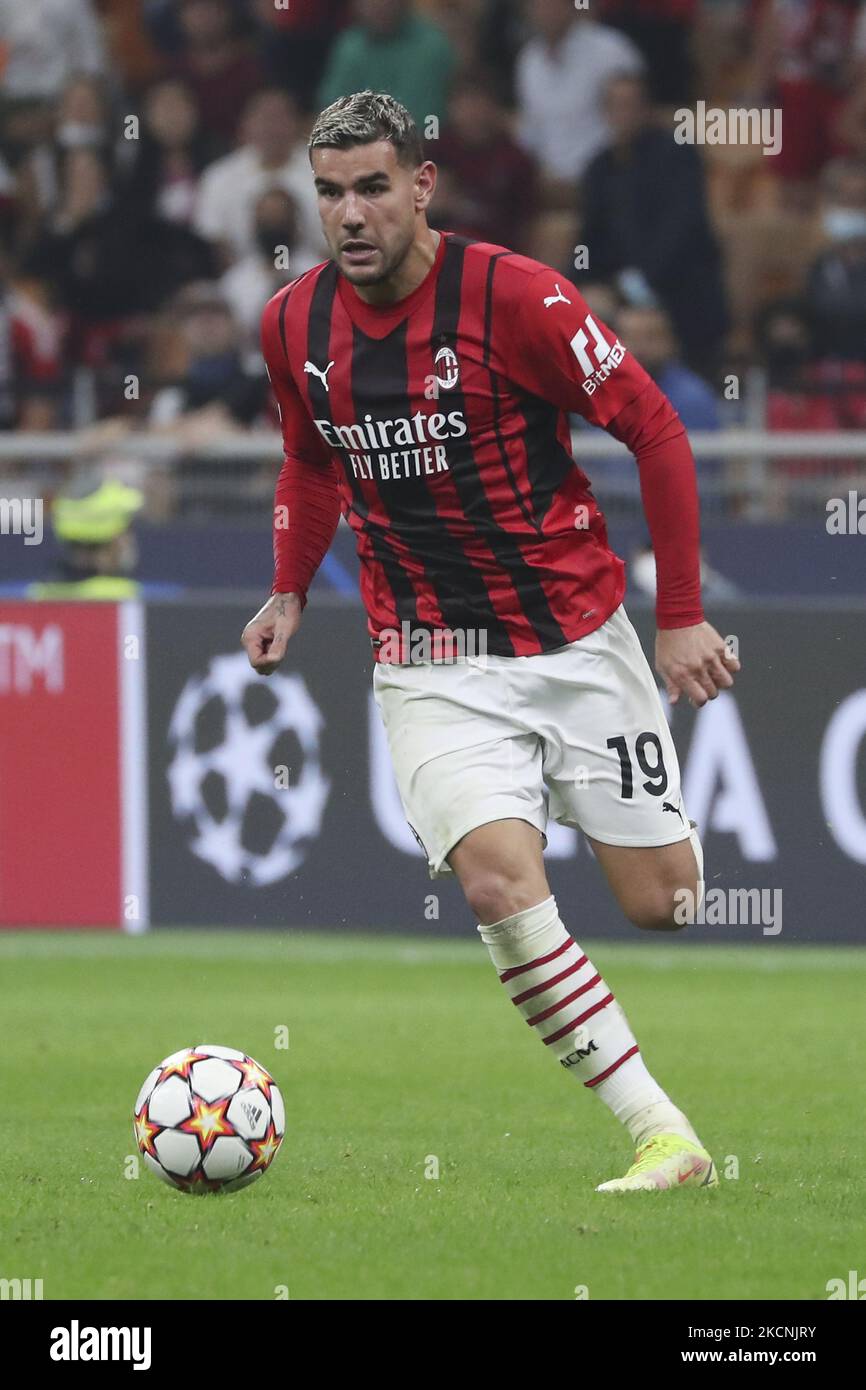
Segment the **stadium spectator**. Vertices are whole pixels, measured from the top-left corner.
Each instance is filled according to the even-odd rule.
[[[146,92],[143,103],[140,139],[136,142],[132,165],[127,173],[123,196],[137,212],[185,224],[192,224],[200,175],[214,154],[212,142],[201,124],[197,107],[189,85],[179,80],[169,78],[158,81]]]
[[[74,75],[104,75],[106,71],[106,53],[102,29],[90,0],[0,0],[0,32],[5,53],[5,61],[0,78],[0,92],[6,100],[52,103],[59,98],[64,88]]]
[[[536,158],[544,174],[551,206],[572,206],[575,183],[609,135],[603,107],[603,93],[613,74],[640,71],[644,64],[636,47],[622,34],[589,18],[587,11],[575,12],[572,0],[531,0],[529,15],[535,34],[520,51],[517,61],[518,138],[525,149]]]
[[[119,75],[125,88],[137,92],[155,80],[160,74],[163,64],[147,30],[142,3],[130,4],[128,0],[97,0],[106,45],[109,51],[111,65]]]
[[[181,0],[138,0],[144,27],[154,45],[163,55],[176,56],[184,47],[184,38],[180,14]],[[249,0],[229,0],[233,16],[238,32],[242,31],[248,12]],[[119,4],[127,0],[118,0]],[[290,0],[292,4],[299,0]],[[305,4],[311,0],[303,0]]]
[[[418,12],[433,23],[444,33],[452,48],[455,59],[455,72],[460,72],[473,68],[490,65],[490,60],[480,41],[480,31],[485,0],[414,0]]]
[[[58,320],[34,299],[20,291],[11,279],[12,265],[6,248],[0,245],[0,430],[52,429],[57,422],[59,389],[61,382],[61,326]]]
[[[462,75],[455,83],[450,101],[448,122],[439,141],[429,143],[430,155],[440,168],[443,186],[437,188],[432,225],[527,253],[528,226],[536,211],[537,169],[534,160],[519,147],[510,134],[504,112],[498,101],[496,83],[487,73],[475,70]]]
[[[829,431],[866,428],[866,362],[819,356],[810,316],[804,302],[795,299],[776,301],[766,306],[757,317],[756,342],[759,359],[766,371],[766,423],[768,429],[790,431]]]
[[[237,36],[234,11],[228,0],[180,0],[179,19],[184,41],[182,51],[169,64],[170,73],[188,82],[196,100],[205,127],[227,150],[232,144],[236,134],[239,113],[264,82],[263,70],[246,43]]]
[[[58,101],[55,131],[55,143],[60,149],[89,148],[108,151],[112,144],[112,114],[103,78],[79,75],[72,78],[63,91]]]
[[[18,188],[15,174],[11,162],[1,149],[0,152],[0,228],[10,228],[16,222]]]
[[[580,238],[588,250],[589,276],[607,278],[624,273],[637,285],[639,276],[668,311],[687,360],[695,365],[712,363],[728,326],[720,251],[707,214],[702,163],[695,147],[677,144],[671,131],[654,125],[640,75],[612,78],[605,91],[604,103],[613,141],[594,158],[586,172],[582,188],[583,225]]]
[[[809,268],[805,290],[805,300],[814,324],[816,349],[821,356],[864,360],[866,356],[866,162],[839,159],[831,162],[822,173],[821,227],[828,244]]]
[[[866,4],[861,4],[853,34],[851,48],[851,80],[835,126],[835,133],[848,152],[862,158],[866,158]]]
[[[652,100],[660,104],[677,105],[691,100],[691,62],[690,48],[693,28],[700,6],[700,0],[600,0],[598,12],[601,19],[617,28],[632,40],[646,60]]]
[[[602,280],[581,280],[580,286],[581,292],[592,314],[614,331],[617,331],[619,314],[623,308],[624,302],[619,290],[610,282]]]
[[[288,94],[277,89],[265,89],[255,95],[242,115],[241,135],[243,142],[238,149],[215,162],[204,171],[199,187],[194,223],[201,235],[219,245],[225,266],[254,250],[254,210],[257,199],[269,188],[281,187],[296,199],[299,218],[298,256],[316,264],[329,255],[321,230],[317,199],[296,103]]]
[[[61,193],[63,163],[66,152],[80,149],[91,150],[101,158],[111,156],[113,143],[111,113],[103,82],[98,78],[77,76],[67,84],[54,109],[51,134],[28,150],[19,164],[17,183],[17,251],[23,255],[34,242],[45,220],[56,213]]]
[[[185,368],[178,380],[157,392],[152,403],[149,422],[154,426],[170,425],[183,416],[207,411],[206,419],[218,430],[252,423],[267,409],[267,379],[264,373],[250,371],[244,364],[240,331],[227,300],[219,286],[208,282],[197,282],[184,287],[177,296],[175,311],[186,350]]]
[[[772,172],[781,178],[787,198],[796,203],[810,201],[814,181],[828,159],[843,152],[840,127],[846,93],[852,73],[851,56],[860,5],[849,0],[751,0],[755,43],[755,83],[759,94],[781,109],[784,137],[780,151],[771,161]]]
[[[365,89],[387,92],[409,108],[424,138],[428,118],[435,115],[444,126],[450,87],[456,65],[456,56],[447,38],[440,28],[414,12],[411,0],[356,0],[358,22],[341,32],[332,48],[318,94],[318,103],[323,109],[341,96]]]
[[[233,464],[228,460],[195,456],[196,448],[257,426],[273,429],[277,423],[268,379],[259,362],[249,363],[244,352],[243,333],[220,286],[211,282],[187,285],[177,297],[173,315],[180,334],[184,361],[182,368],[153,395],[147,418],[148,431],[173,441],[178,453],[166,491],[166,504],[186,515],[236,512],[238,491],[261,501],[273,491],[273,473],[270,464]],[[233,472],[235,481],[232,490],[226,488],[227,476]]]
[[[720,428],[719,404],[715,393],[709,384],[680,360],[675,336],[670,319],[661,308],[645,306],[626,306],[618,313],[617,330],[620,338],[639,360],[674,406],[687,430],[716,430]]]
[[[255,26],[257,52],[268,83],[282,87],[290,91],[304,110],[314,107],[317,88],[321,82],[330,50],[337,34],[347,21],[349,13],[349,0],[301,0],[279,9],[272,0],[251,0],[251,11]]]
[[[766,429],[785,432],[856,430],[866,429],[866,361],[819,357],[809,311],[800,299],[782,299],[766,305],[758,316],[755,337],[758,357],[766,372]],[[776,457],[771,464],[766,502],[769,511],[779,517],[796,507],[796,487],[805,481],[848,476],[862,471],[862,460],[831,459],[819,455],[803,457]]]
[[[71,319],[70,349],[78,361],[103,362],[106,345],[125,334],[133,317],[152,313],[189,279],[214,274],[214,254],[209,244],[188,229],[160,218],[132,215],[112,186],[107,162],[89,148],[68,150],[64,157],[61,196],[56,212],[28,260],[28,270],[44,278]]]
[[[116,479],[86,473],[54,499],[51,516],[53,533],[59,548],[58,562],[54,574],[46,580],[27,586],[27,597],[36,600],[120,601],[138,596],[141,588],[133,576],[138,562],[138,548],[132,528],[133,520],[145,501],[142,493]]]
[[[767,372],[767,384],[771,389],[778,387],[794,392],[798,391],[802,383],[802,373],[816,358],[811,328],[803,300],[792,298],[774,301],[764,306],[757,317],[755,339],[758,360]]]
[[[627,305],[619,312],[616,328],[623,342],[634,354],[670,401],[688,431],[718,431],[722,423],[719,400],[707,381],[683,363],[671,321],[667,314],[659,307]],[[722,508],[721,485],[724,475],[724,459],[703,454],[695,459],[701,498],[701,508],[704,515],[717,514]]]
[[[721,425],[719,403],[710,385],[681,361],[678,346],[671,322],[664,310],[656,306],[626,304],[616,312],[615,325],[605,320],[668,397],[687,430],[716,431]],[[602,458],[590,464],[591,475],[598,483],[602,496],[626,497],[636,500],[639,494],[639,479],[632,458],[624,456]],[[701,491],[701,505],[704,512],[717,510],[718,484],[722,471],[722,461],[699,456],[696,463]]]
[[[515,80],[517,56],[530,35],[523,5],[515,6],[512,0],[483,0],[477,23],[477,47],[479,55],[496,79],[499,99],[510,109],[516,107],[516,87]]]
[[[268,300],[281,287],[323,258],[313,259],[299,251],[297,205],[293,197],[282,188],[273,188],[261,195],[255,206],[255,248],[231,266],[221,278],[220,286],[245,337],[245,342],[257,371],[263,370],[260,348],[260,325],[262,312]]]

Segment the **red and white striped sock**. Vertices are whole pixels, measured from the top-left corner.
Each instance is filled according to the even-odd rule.
[[[697,1142],[697,1137],[686,1118],[648,1072],[623,1010],[594,966],[564,927],[553,894],[539,904],[490,925],[479,924],[478,929],[511,1000],[554,1057],[588,1088],[593,1090],[628,1129],[637,1146],[655,1133],[678,1133]]]

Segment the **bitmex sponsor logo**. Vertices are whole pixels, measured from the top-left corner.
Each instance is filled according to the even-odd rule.
[[[134,1370],[148,1370],[151,1365],[151,1349],[152,1329],[148,1327],[109,1327],[81,1326],[75,1318],[68,1327],[60,1326],[51,1329],[50,1358],[55,1361],[117,1361],[132,1362]]]
[[[620,366],[621,361],[626,354],[626,350],[617,337],[617,340],[601,365],[584,382],[584,391],[591,397],[607,381],[607,377]]]
[[[582,389],[591,396],[610,376],[625,358],[626,348],[618,337],[612,346],[592,316],[588,314],[584,319],[582,325],[571,339],[569,345],[581,368],[583,374]],[[557,302],[555,298],[545,299],[545,305]]]

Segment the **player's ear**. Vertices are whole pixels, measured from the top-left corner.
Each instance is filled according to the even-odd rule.
[[[426,210],[430,203],[435,192],[437,180],[437,167],[431,160],[426,160],[415,170],[415,204],[417,210]]]

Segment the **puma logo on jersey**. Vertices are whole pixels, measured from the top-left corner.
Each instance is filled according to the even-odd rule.
[[[573,303],[563,295],[559,283],[555,282],[556,295],[545,297],[544,302],[544,307],[549,307],[559,302],[563,302],[567,304]]]
[[[308,374],[312,373],[319,377],[326,389],[329,393],[329,384],[327,380],[327,374],[335,364],[334,360],[329,362],[324,372],[317,368],[310,360],[305,362],[304,371]]]

